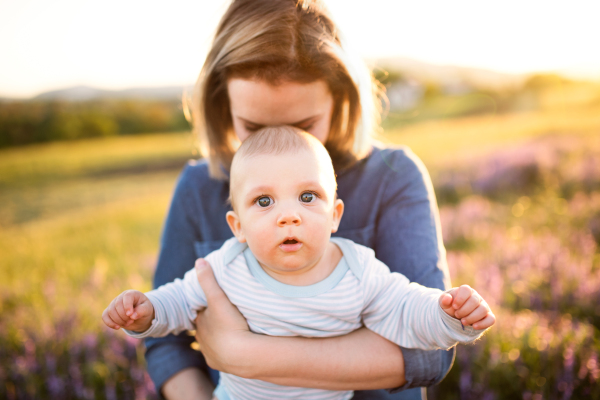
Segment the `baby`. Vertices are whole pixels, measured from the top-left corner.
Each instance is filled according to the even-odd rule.
[[[231,166],[230,193],[233,211],[227,213],[227,221],[235,237],[206,257],[220,286],[245,317],[252,332],[275,336],[327,337],[343,335],[364,326],[402,347],[425,349],[450,348],[458,342],[472,342],[496,321],[487,303],[471,287],[463,286],[444,292],[409,282],[405,276],[390,272],[388,267],[376,259],[372,250],[345,239],[330,237],[338,228],[344,209],[343,201],[336,197],[336,180],[330,157],[323,145],[310,134],[291,127],[272,127],[260,130],[244,141],[236,153]],[[197,312],[208,304],[193,268],[184,277],[145,294],[130,290],[116,297],[102,315],[105,324],[114,329],[127,328],[126,333],[134,337],[158,337],[193,329]],[[350,399],[353,392],[282,386],[223,373],[214,394],[219,399],[293,398]]]

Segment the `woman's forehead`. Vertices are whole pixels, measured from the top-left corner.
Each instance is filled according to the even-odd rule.
[[[250,123],[262,125],[291,125],[300,123],[307,119],[318,116],[330,109],[333,102],[333,98],[326,83],[320,80],[308,83],[288,82],[281,82],[276,85],[272,85],[264,81],[253,79],[232,78],[228,82],[228,91],[232,115],[234,118],[238,118]]]

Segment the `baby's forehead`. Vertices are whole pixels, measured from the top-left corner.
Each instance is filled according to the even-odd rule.
[[[279,152],[265,152],[243,155],[235,162],[231,171],[231,180],[238,183],[231,188],[232,193],[237,188],[248,172],[255,165],[263,162],[267,159],[282,161],[291,164],[297,164],[297,168],[307,170],[312,170],[312,168],[306,168],[308,163],[312,163],[317,167],[315,170],[315,181],[321,176],[326,176],[331,175],[331,179],[326,179],[323,183],[328,190],[331,187],[335,192],[336,186],[335,176],[329,155],[326,151],[322,152],[316,149],[310,148],[301,148]],[[297,157],[301,155],[310,155],[309,159]],[[271,172],[278,173],[277,168],[274,168]]]

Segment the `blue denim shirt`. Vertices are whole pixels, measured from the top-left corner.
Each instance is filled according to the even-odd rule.
[[[429,287],[444,289],[451,287],[440,229],[438,208],[429,175],[420,160],[408,148],[384,149],[374,148],[371,154],[351,167],[337,172],[338,196],[344,201],[345,209],[337,235],[374,249],[377,258],[389,266],[390,270],[404,274],[410,280]],[[233,236],[224,218],[230,207],[227,201],[229,194],[228,182],[210,178],[206,161],[190,161],[184,169],[177,184],[162,236],[161,249],[154,280],[154,288],[182,277],[191,268],[196,260],[221,247],[225,240]],[[454,350],[427,351],[402,348],[407,383],[402,387],[387,391],[357,391],[353,399],[421,399],[421,386],[430,386],[440,381],[452,367]],[[216,384],[218,373],[209,369],[201,353],[190,348],[193,337],[185,334],[146,340],[146,357],[149,373],[157,388],[161,388],[165,381],[183,369],[195,366],[207,372]]]

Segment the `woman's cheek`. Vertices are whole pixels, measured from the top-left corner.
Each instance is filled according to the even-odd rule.
[[[329,134],[329,129],[325,124],[317,126],[310,131],[308,132],[311,134],[315,137],[323,144],[326,142]]]
[[[250,132],[247,131],[242,124],[234,120],[233,124],[233,128],[236,135],[240,141],[241,142],[242,142],[250,136]]]

